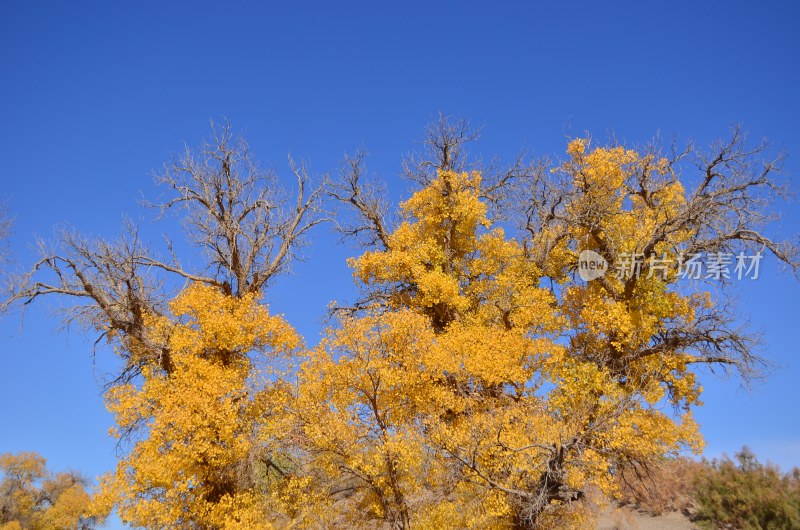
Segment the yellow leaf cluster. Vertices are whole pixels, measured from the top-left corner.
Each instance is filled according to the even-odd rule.
[[[167,374],[156,364],[144,366],[141,384],[130,383],[114,387],[107,396],[109,409],[116,415],[118,435],[123,432],[133,436],[135,442],[130,452],[121,460],[115,473],[105,476],[96,501],[100,511],[116,504],[121,519],[137,526],[166,528],[192,524],[217,528],[264,528],[269,526],[265,498],[247,479],[248,461],[273,449],[269,443],[276,429],[274,423],[285,421],[285,405],[290,396],[273,374],[258,373],[265,360],[288,355],[300,345],[299,335],[280,317],[271,315],[252,294],[238,299],[206,286],[192,285],[170,304],[173,316],[154,321],[153,327],[166,336],[173,369]]]

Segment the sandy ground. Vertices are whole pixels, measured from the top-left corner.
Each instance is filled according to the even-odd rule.
[[[687,517],[679,513],[669,513],[658,516],[652,516],[643,512],[639,512],[626,508],[609,508],[603,512],[598,522],[596,530],[696,530],[698,527],[692,524]]]

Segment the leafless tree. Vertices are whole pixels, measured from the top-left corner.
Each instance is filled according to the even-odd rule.
[[[186,271],[176,260],[164,262],[148,257],[142,257],[143,263],[175,273],[188,279],[219,287],[236,296],[260,291],[269,280],[285,270],[297,256],[296,251],[304,236],[311,228],[325,219],[320,206],[323,185],[308,192],[309,176],[306,167],[290,158],[289,164],[298,184],[294,204],[287,204],[274,173],[262,170],[252,157],[248,145],[242,137],[234,137],[228,123],[214,128],[213,142],[204,142],[198,152],[187,148],[184,154],[165,166],[155,180],[166,189],[163,203],[149,203],[164,212],[177,208],[184,208],[186,224],[190,238],[206,255],[208,268],[200,273]]]
[[[164,285],[170,276],[214,286],[237,298],[261,290],[269,281],[289,267],[309,230],[327,218],[321,207],[323,182],[309,189],[311,179],[305,166],[289,161],[297,183],[294,199],[288,201],[278,185],[276,174],[259,168],[243,138],[232,133],[230,123],[212,126],[213,137],[196,150],[188,149],[156,175],[156,182],[165,188],[163,200],[147,204],[159,208],[162,214],[180,208],[190,240],[204,252],[207,265],[197,271],[184,267],[169,247],[171,259],[162,260],[143,244],[133,224],[127,223],[125,234],[116,241],[92,240],[70,230],[58,231],[54,243],[38,242],[41,259],[26,273],[12,278],[2,308],[17,304],[26,305],[45,295],[63,295],[77,302],[66,306],[67,317],[98,329],[106,338],[136,343],[134,349],[146,351],[146,355],[130,356],[130,348],[120,349],[128,362],[118,381],[127,380],[136,375],[144,363],[155,362],[168,373],[172,368],[170,353],[163,340],[151,337],[143,316],[163,314],[165,303]]]

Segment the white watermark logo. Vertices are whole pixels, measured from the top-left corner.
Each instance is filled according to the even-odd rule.
[[[578,265],[578,273],[582,280],[587,281],[587,282],[604,276],[608,268],[608,262],[603,256],[591,250],[583,250],[579,256]]]

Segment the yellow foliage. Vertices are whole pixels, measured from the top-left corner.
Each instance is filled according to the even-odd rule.
[[[116,504],[123,520],[146,527],[202,526],[216,528],[316,527],[327,525],[368,528],[384,522],[398,528],[582,528],[591,523],[585,506],[579,502],[588,492],[616,493],[615,468],[629,462],[647,463],[684,450],[700,451],[702,442],[691,414],[702,390],[689,366],[694,359],[678,345],[650,348],[654,338],[671,326],[690,325],[711,303],[707,295],[686,295],[675,288],[675,274],[647,275],[634,282],[608,275],[602,282],[575,282],[570,272],[581,250],[590,249],[612,255],[641,252],[658,224],[674,216],[687,199],[668,162],[621,147],[591,149],[589,140],[575,140],[568,145],[568,160],[554,170],[567,176],[573,190],[563,207],[575,222],[560,236],[548,227],[528,241],[508,237],[503,227],[488,221],[480,173],[444,171],[401,205],[401,224],[388,236],[386,249],[369,251],[350,261],[355,278],[373,303],[360,312],[338,319],[295,374],[280,367],[302,346],[299,337],[282,318],[270,315],[254,295],[232,298],[211,287],[191,286],[172,303],[170,317],[146,316],[150,332],[167,344],[171,371],[154,362],[144,366],[140,381],[115,387],[108,395],[108,406],[117,418],[117,436],[133,434],[134,445],[115,472],[105,477],[96,504],[100,513]],[[276,477],[253,479],[253,464],[266,456],[293,460]],[[677,230],[660,239],[651,252],[671,259],[691,234]],[[658,175],[659,188],[636,194],[627,186],[635,174],[644,171]],[[538,245],[548,245],[547,260],[536,264],[529,252]]]
[[[131,383],[115,387],[108,393],[108,406],[117,419],[118,432],[132,433],[136,441],[128,455],[120,461],[116,472],[105,476],[96,502],[99,512],[116,505],[122,520],[138,526],[165,528],[191,524],[221,528],[265,528],[270,526],[266,513],[266,500],[248,475],[250,460],[273,451],[275,424],[285,421],[288,391],[268,362],[290,354],[300,343],[299,337],[281,317],[271,316],[252,294],[239,299],[229,297],[211,287],[192,285],[171,304],[172,317],[153,321],[152,326],[168,338],[172,369],[168,374],[153,364],[143,368],[141,385]]]
[[[0,454],[0,507],[0,530],[71,530],[77,528],[91,528],[102,520],[91,517],[90,508],[91,498],[86,489],[85,480],[72,473],[64,473],[52,474],[47,471],[44,458],[35,453],[25,452],[16,454]]]
[[[313,456],[311,468],[324,470],[325,480],[348,485],[360,501],[354,505],[350,523],[373,519],[423,528],[505,528],[535,524],[542,527],[581,528],[587,524],[587,511],[571,502],[590,490],[612,495],[617,488],[610,471],[620,462],[645,462],[686,449],[698,451],[702,443],[688,408],[699,403],[700,387],[686,365],[687,355],[678,349],[637,356],[669,322],[692,322],[701,301],[672,289],[673,276],[644,278],[622,297],[597,284],[573,283],[563,276],[564,288],[554,291],[541,284],[543,273],[528,257],[524,246],[487,220],[479,173],[440,172],[436,179],[401,205],[403,221],[389,239],[387,250],[370,251],[351,261],[357,281],[389,303],[375,305],[362,316],[343,318],[311,356],[301,372],[297,410]],[[569,174],[577,193],[566,207],[572,215],[596,219],[592,231],[575,225],[543,266],[551,272],[576,261],[576,249],[607,247],[616,252],[638,252],[657,222],[673,215],[685,199],[682,185],[670,179],[668,164],[621,147],[589,149],[588,140],[575,140],[568,147],[569,158],[559,170]],[[646,198],[631,197],[624,184],[636,170],[662,172],[664,185]],[[669,255],[689,234],[677,232],[655,250]],[[660,405],[666,399],[687,411],[678,416],[663,412]],[[624,293],[623,280],[609,277],[609,286]],[[541,490],[545,475],[559,487]]]

